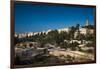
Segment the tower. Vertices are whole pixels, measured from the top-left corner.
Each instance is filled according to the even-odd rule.
[[[88,35],[90,33],[89,28],[89,19],[87,17],[86,22],[86,26],[85,24],[86,28],[86,34]]]
[[[89,26],[89,21],[90,20],[86,19],[86,25],[84,26]]]

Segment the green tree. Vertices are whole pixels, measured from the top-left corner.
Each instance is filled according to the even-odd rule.
[[[74,34],[76,30],[76,27],[73,26],[71,27],[70,28],[69,34],[71,39],[74,39]]]

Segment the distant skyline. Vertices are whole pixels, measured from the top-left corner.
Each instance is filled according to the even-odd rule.
[[[69,27],[74,26],[77,24],[81,24],[79,25],[84,26],[86,24],[86,20],[87,18],[85,17],[88,17],[89,21],[90,24],[94,24],[94,18],[93,13],[95,9],[93,8],[89,8],[83,7],[85,8],[80,7],[70,6],[59,6],[61,5],[57,6],[51,5],[52,6],[44,5],[37,5],[39,4],[33,5],[30,3],[22,4],[24,3],[15,3],[14,9],[14,13],[15,27],[15,32],[18,33],[33,32],[37,32],[46,31],[50,29],[54,29],[52,30],[57,29],[65,28]]]

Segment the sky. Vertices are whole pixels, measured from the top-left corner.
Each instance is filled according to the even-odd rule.
[[[43,5],[38,4],[34,5],[30,3],[15,3],[14,8],[14,15],[15,31],[17,33],[33,32],[37,32],[46,31],[50,29],[54,30],[55,29],[68,28],[66,27],[76,26],[76,24],[80,24],[80,26],[82,26],[86,24],[86,22],[87,16],[90,24],[94,24],[94,15],[93,17],[94,8],[89,8],[83,7],[85,8],[73,6],[64,6],[58,5],[60,6],[50,5],[45,5],[41,4]]]

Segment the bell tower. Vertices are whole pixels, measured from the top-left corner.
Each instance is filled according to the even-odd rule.
[[[89,28],[88,28],[90,24],[89,23],[89,19],[87,17],[86,22],[86,26],[85,24],[86,28],[86,34],[88,35],[90,32]]]
[[[86,25],[84,26],[89,26],[89,21],[87,17],[86,21]]]

